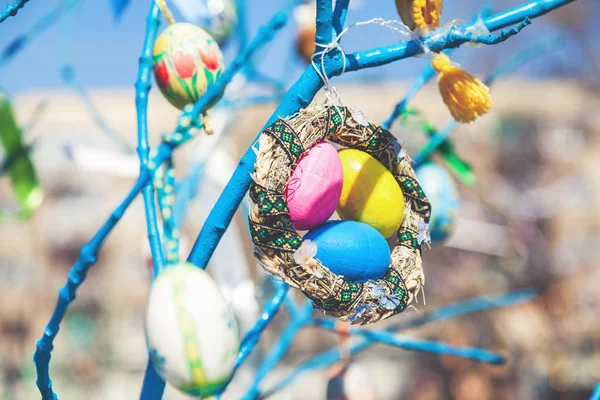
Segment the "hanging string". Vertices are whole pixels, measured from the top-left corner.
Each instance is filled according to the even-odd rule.
[[[325,58],[326,54],[334,50],[338,50],[342,56],[342,69],[341,74],[344,74],[347,66],[347,61],[345,53],[340,44],[341,38],[353,27],[365,25],[379,25],[387,28],[394,32],[397,39],[403,39],[407,37],[417,39],[416,35],[406,26],[400,22],[395,20],[385,20],[381,18],[373,18],[372,20],[357,22],[346,27],[328,44],[324,44],[315,42],[315,45],[323,50],[314,53],[311,59],[311,64],[316,72],[323,82],[325,86],[325,92],[328,103],[336,103],[341,106],[339,94],[335,88],[331,85],[330,80],[325,69]],[[424,47],[424,52],[429,50]],[[315,61],[319,61],[319,66]],[[333,99],[332,95],[336,96]]]
[[[315,52],[311,58],[311,64],[317,74],[323,82],[325,87],[326,105],[332,105],[343,106],[339,94],[336,89],[331,83],[325,68],[325,55],[334,50],[338,50],[341,54],[342,58],[342,69],[340,75],[345,73],[347,65],[347,59],[344,51],[340,44],[341,38],[353,27],[365,25],[379,25],[391,30],[399,41],[407,37],[417,40],[421,45],[425,53],[430,52],[420,40],[417,35],[406,26],[400,22],[395,20],[385,20],[381,18],[373,18],[372,20],[357,22],[346,27],[328,44],[324,44],[315,42],[315,46],[323,50]],[[334,108],[342,120],[342,126],[344,123],[344,115],[336,106]],[[314,61],[319,61],[319,65]]]
[[[175,20],[172,13],[168,7],[166,0],[155,0],[155,1],[164,17],[168,24],[170,25],[175,23]]]

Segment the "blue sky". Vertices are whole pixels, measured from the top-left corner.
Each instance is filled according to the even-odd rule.
[[[12,59],[0,66],[0,85],[12,93],[26,90],[61,86],[60,65],[64,57],[62,49],[72,47],[72,61],[79,81],[88,87],[105,86],[132,86],[137,73],[137,60],[143,41],[146,14],[151,0],[133,0],[120,21],[115,23],[108,0],[83,0],[66,22],[55,24],[34,39]],[[565,48],[529,65],[520,72],[533,76],[545,76],[556,73],[557,65],[564,75],[577,70],[587,71],[589,63],[582,58],[585,53],[569,33],[554,25],[550,19],[544,18],[536,21],[518,36],[492,48],[466,48],[456,52],[453,58],[469,70],[482,75],[500,61],[517,50],[543,37],[560,32],[566,34],[567,44]],[[0,24],[0,52],[18,35],[23,33],[58,4],[58,0],[31,0],[17,15]],[[259,66],[265,73],[277,76],[288,67],[289,54],[296,28],[292,18],[282,32],[261,56]],[[351,30],[344,42],[345,51],[363,50],[378,45],[392,44],[396,39],[382,27],[366,26]],[[415,59],[380,68],[349,74],[344,79],[408,79],[418,74],[425,60]],[[348,23],[375,18],[398,19],[393,0],[361,0],[362,8],[350,11]],[[248,0],[248,19],[251,32],[256,32],[259,26],[281,7],[283,0]],[[445,4],[444,23],[456,18],[469,19],[481,6],[480,0],[447,0]],[[590,38],[600,36],[592,18],[581,22]],[[492,3],[497,11],[519,4],[525,0],[498,0]],[[590,5],[595,9],[593,15],[598,19],[600,7],[597,0],[579,0],[580,5]],[[69,23],[73,24],[71,37],[65,44],[62,33]],[[235,41],[225,49],[226,57],[231,57],[235,52]],[[4,7],[10,1],[0,0],[0,6]],[[592,43],[598,55],[598,41]],[[297,73],[302,71],[298,62]]]

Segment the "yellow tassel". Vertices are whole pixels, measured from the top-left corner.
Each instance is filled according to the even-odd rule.
[[[207,113],[203,113],[202,115],[203,119],[203,124],[205,132],[209,135],[211,135],[215,132],[213,132],[212,124],[209,118]]]
[[[439,28],[443,4],[443,0],[396,0],[396,4],[398,12],[404,24],[408,26],[411,30],[431,28],[436,29],[438,26]]]
[[[450,59],[443,53],[433,55],[432,66],[439,74],[438,83],[440,92],[444,101],[455,120],[463,123],[472,122],[478,117],[484,114],[492,107],[492,103],[488,87],[478,79],[456,66],[452,65]]]

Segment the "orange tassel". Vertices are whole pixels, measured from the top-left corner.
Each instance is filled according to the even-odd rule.
[[[412,31],[418,28],[422,29],[439,27],[442,12],[443,0],[396,0],[396,6],[399,14],[404,24],[408,26]]]
[[[463,123],[472,122],[478,117],[484,114],[492,107],[492,103],[488,87],[479,80],[451,63],[450,59],[444,53],[439,53],[434,55],[432,62],[432,66],[439,74],[438,83],[440,92],[443,100],[455,120]]]

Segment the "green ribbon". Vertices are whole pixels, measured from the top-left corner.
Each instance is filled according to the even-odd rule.
[[[12,106],[8,97],[4,92],[0,90],[0,142],[4,150],[4,158],[1,164],[0,175],[7,174],[11,181],[14,190],[15,198],[19,207],[16,216],[0,209],[0,221],[3,217],[10,216],[27,219],[31,217],[41,204],[44,195],[37,176],[30,154],[32,146],[24,144],[22,133],[15,120]]]

